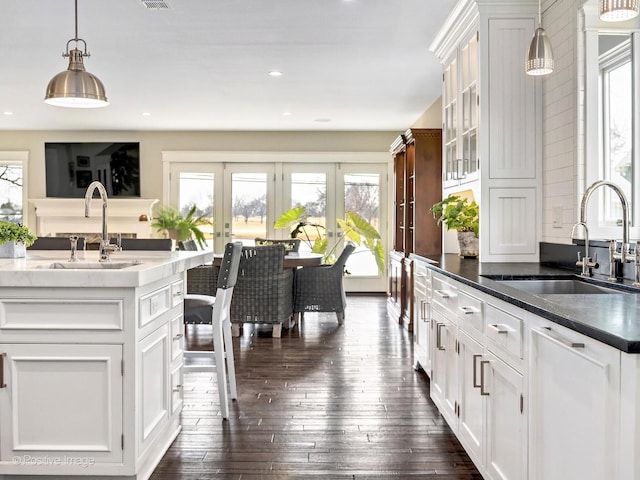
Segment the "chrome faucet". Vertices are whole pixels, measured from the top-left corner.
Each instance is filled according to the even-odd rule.
[[[102,200],[102,238],[100,244],[100,262],[110,262],[110,257],[109,256],[111,252],[119,250],[118,245],[113,245],[109,243],[107,224],[107,212],[108,200],[105,187],[99,181],[93,181],[88,187],[85,196],[85,217],[90,218],[90,207],[91,199],[95,190],[97,189]]]
[[[69,237],[70,241],[70,257],[69,262],[76,262],[78,261],[77,256],[77,245],[79,237],[76,235],[72,235]]]
[[[588,228],[585,222],[581,222],[574,223],[571,233],[571,238],[574,238],[575,231],[577,227],[582,227],[584,231],[585,251],[582,259],[579,251],[578,254],[578,260],[575,264],[582,267],[581,276],[592,276],[591,269],[598,267],[597,260],[597,254],[594,254],[594,258],[592,262],[589,252],[589,235]]]
[[[586,214],[588,201],[594,191],[600,187],[606,186],[612,189],[618,196],[622,205],[623,220],[623,231],[622,242],[619,253],[616,239],[611,241],[609,249],[610,271],[609,280],[622,280],[616,276],[616,262],[624,263],[634,261],[630,254],[629,235],[629,203],[622,189],[614,183],[604,180],[594,182],[588,187],[583,196],[580,211],[580,222],[577,223],[572,230],[571,238],[573,239],[573,234],[576,226],[582,224],[585,230],[585,257],[588,257],[588,234],[586,224]],[[584,262],[588,259],[584,258],[582,265],[582,275],[591,276],[587,268],[586,274]]]

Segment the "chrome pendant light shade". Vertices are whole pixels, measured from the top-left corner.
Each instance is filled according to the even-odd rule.
[[[542,14],[541,9],[541,0],[539,0],[538,23],[538,27],[535,31],[529,49],[526,62],[526,74],[535,76],[546,75],[553,72],[554,66],[553,53],[549,39],[541,25]]]
[[[551,44],[543,28],[538,27],[535,32],[530,45],[526,63],[526,73],[530,75],[544,75],[552,73],[554,68],[553,52],[552,51]]]
[[[602,21],[615,22],[629,20],[639,15],[640,8],[638,0],[599,0],[599,16]]]
[[[109,105],[103,84],[97,77],[85,70],[83,57],[88,57],[86,42],[78,37],[77,30],[77,0],[75,0],[75,37],[67,42],[66,52],[62,55],[69,58],[69,64],[67,70],[59,73],[53,77],[47,86],[45,97],[45,103],[56,106],[75,108],[90,108],[103,107]],[[84,46],[84,50],[77,49],[80,41]],[[69,49],[70,42],[75,42],[75,48]]]

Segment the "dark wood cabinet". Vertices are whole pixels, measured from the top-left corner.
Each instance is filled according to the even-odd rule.
[[[436,223],[429,209],[435,203],[442,199],[442,129],[409,129],[394,141],[390,149],[393,156],[394,172],[394,206],[392,250],[389,255],[389,290],[388,315],[411,331],[413,326],[412,262],[408,257],[412,252],[421,255],[434,255],[442,252],[442,229]]]

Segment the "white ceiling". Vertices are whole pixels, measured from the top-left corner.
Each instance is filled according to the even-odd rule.
[[[67,68],[67,60],[61,57],[68,40],[74,37],[74,0],[0,0],[2,23],[0,30],[0,130],[396,130],[408,128],[437,98],[441,89],[441,65],[428,48],[456,0],[165,0],[170,9],[152,10],[145,8],[140,0],[78,0],[78,35],[86,41],[91,57],[85,60],[85,68],[103,81],[111,105],[105,108],[84,110],[53,107],[42,102],[46,86],[53,75]],[[273,69],[284,73],[278,79],[267,75]]]

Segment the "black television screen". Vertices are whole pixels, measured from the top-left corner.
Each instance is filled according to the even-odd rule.
[[[46,193],[47,197],[68,198],[83,198],[88,186],[92,181],[100,181],[105,187],[109,197],[140,197],[139,143],[72,143],[45,143],[45,161]]]

